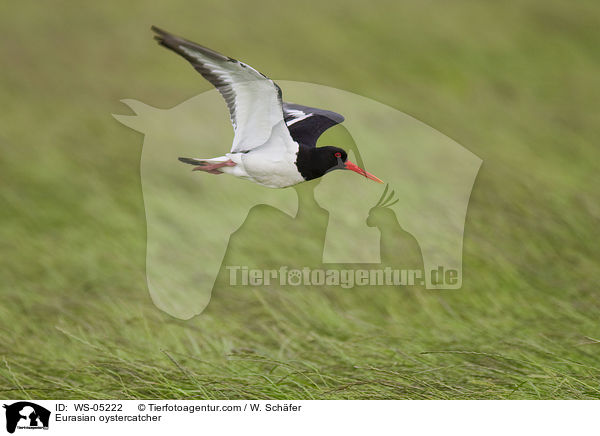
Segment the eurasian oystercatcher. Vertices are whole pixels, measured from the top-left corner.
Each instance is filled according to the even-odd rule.
[[[327,129],[344,121],[344,116],[330,111],[284,102],[279,86],[263,74],[246,64],[152,26],[157,41],[163,46],[182,56],[221,93],[227,104],[234,130],[234,137],[231,151],[223,156],[208,159],[178,158],[182,162],[195,165],[194,169],[214,174],[226,173],[272,188],[283,188],[320,177],[333,170],[340,169],[351,170],[372,180],[383,183],[380,179],[349,161],[345,150],[332,146],[316,147],[317,139]]]

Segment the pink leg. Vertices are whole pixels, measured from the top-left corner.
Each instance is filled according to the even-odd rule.
[[[211,163],[205,162],[200,164],[200,165],[193,168],[193,171],[204,171],[209,173],[217,175],[223,173],[218,169],[227,166],[233,166],[237,165],[233,161],[229,160],[225,162],[215,163]]]

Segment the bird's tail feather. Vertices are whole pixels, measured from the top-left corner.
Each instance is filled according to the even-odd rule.
[[[203,166],[227,161],[229,158],[225,156],[221,156],[221,157],[205,159],[181,157],[179,157],[178,160],[184,163],[197,166]]]

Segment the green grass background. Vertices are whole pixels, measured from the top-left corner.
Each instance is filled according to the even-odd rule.
[[[472,1],[358,2],[176,2],[5,2],[0,5],[0,150],[0,398],[182,398],[215,399],[266,398],[316,399],[357,398],[473,399],[600,398],[599,189],[600,5],[595,1],[522,0],[511,2]],[[472,193],[465,230],[463,289],[455,291],[378,290],[286,292],[239,291],[233,295],[215,295],[206,312],[188,322],[173,319],[153,306],[145,285],[145,220],[139,173],[142,136],[116,122],[109,114],[126,112],[119,99],[134,98],[159,107],[170,107],[209,88],[188,66],[161,51],[151,39],[149,26],[153,23],[248,62],[275,78],[323,84],[370,97],[420,119],[470,149],[484,161]]]

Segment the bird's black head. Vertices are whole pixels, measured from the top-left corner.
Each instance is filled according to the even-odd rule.
[[[305,180],[310,180],[321,177],[330,171],[338,169],[347,170],[351,170],[372,180],[382,183],[378,178],[367,172],[348,160],[348,156],[345,150],[335,146],[311,147],[300,145],[296,163],[299,171]]]
[[[301,174],[306,180],[310,180],[321,177],[328,172],[337,169],[344,169],[344,164],[347,159],[347,153],[342,149],[334,146],[312,147],[306,147],[301,145],[298,153],[296,165]]]
[[[338,147],[332,146],[325,146],[314,149],[316,154],[317,160],[321,162],[322,168],[325,169],[322,175],[332,170],[337,169],[345,169],[345,164],[348,159],[346,151]]]

